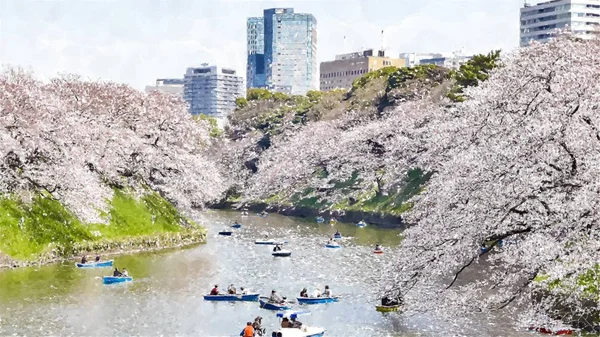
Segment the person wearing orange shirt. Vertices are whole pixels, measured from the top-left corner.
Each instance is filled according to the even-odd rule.
[[[255,335],[254,329],[252,325],[252,322],[247,322],[247,326],[244,328],[240,334],[240,336],[245,337],[254,337]]]

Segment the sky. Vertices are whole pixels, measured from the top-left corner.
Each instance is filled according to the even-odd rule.
[[[316,17],[318,34],[318,62],[334,59],[336,54],[380,47],[382,29],[384,33],[384,48],[396,58],[400,52],[434,52],[449,53],[463,49],[465,54],[484,53],[494,49],[511,50],[517,47],[519,42],[519,10],[524,0],[301,0],[297,1],[229,0],[0,0],[0,65],[19,66],[32,71],[40,78],[48,78],[64,72],[76,73],[93,80],[99,79],[127,83],[138,89],[154,84],[156,78],[182,78],[186,68],[206,63],[232,67],[245,77],[246,47],[246,17],[261,16],[263,9],[277,7],[293,7],[296,13],[311,13]]]

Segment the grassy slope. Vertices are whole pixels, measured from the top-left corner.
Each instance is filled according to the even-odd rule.
[[[60,247],[61,251],[68,252],[75,244],[87,241],[116,240],[133,237],[183,231],[183,227],[179,225],[182,219],[175,207],[157,193],[153,192],[144,196],[138,200],[127,191],[115,190],[114,196],[110,203],[110,213],[103,216],[110,218],[109,225],[97,224],[86,225],[80,221],[56,200],[45,194],[37,194],[31,203],[26,204],[14,198],[0,198],[0,252],[18,260],[27,260],[35,258],[53,247]],[[94,235],[99,232],[100,236]]]

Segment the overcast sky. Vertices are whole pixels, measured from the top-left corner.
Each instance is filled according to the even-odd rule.
[[[60,72],[77,73],[93,79],[104,79],[128,83],[139,89],[162,77],[182,77],[186,67],[208,63],[234,67],[244,76],[246,55],[246,18],[250,16],[262,16],[262,9],[274,7],[293,7],[296,12],[314,14],[318,23],[318,62],[332,59],[336,54],[370,47],[378,48],[381,40],[380,31],[384,30],[386,50],[397,52],[451,52],[462,49],[467,53],[482,53],[499,48],[506,50],[514,49],[519,43],[519,9],[524,0],[310,0],[288,1],[236,0],[0,0],[0,64],[18,65],[32,70],[40,77],[52,76]]]

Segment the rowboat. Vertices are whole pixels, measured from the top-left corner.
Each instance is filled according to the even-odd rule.
[[[258,292],[253,294],[249,294],[241,295],[242,294],[235,295],[231,294],[213,295],[204,295],[204,300],[211,301],[227,301],[231,302],[236,301],[254,301],[254,302],[259,300],[259,296]]]
[[[97,268],[108,267],[112,267],[113,263],[113,260],[108,260],[110,261],[94,262],[89,262],[84,264],[80,263],[75,263],[76,267],[81,268]]]
[[[230,226],[233,228],[241,228],[242,226],[241,224],[237,223],[234,224]]]
[[[298,297],[296,301],[300,304],[320,304],[327,303],[336,302],[338,301],[338,297],[322,297],[312,298],[302,297]]]
[[[376,254],[383,254],[383,250],[374,250],[373,253]]]
[[[310,327],[303,326],[301,329],[295,328],[281,328],[278,330],[274,331],[274,335],[285,337],[323,337],[326,331],[322,328]]]
[[[233,232],[231,231],[221,231],[217,233],[220,235],[225,236],[231,236]]]
[[[360,222],[356,224],[356,226],[362,228],[367,226],[367,225],[364,221],[360,221]]]
[[[271,303],[267,302],[268,298],[264,297],[263,297],[259,299],[260,307],[261,308],[269,310],[288,310],[291,308],[284,304],[279,304]]]
[[[561,335],[573,335],[573,330],[569,329],[563,329],[552,331],[551,329],[540,327],[529,327],[529,331],[533,331],[544,334]]]
[[[120,277],[106,276],[104,277],[103,278],[103,284],[111,284],[128,282],[132,282],[134,278],[130,277]]]
[[[316,222],[318,223],[322,223],[326,220],[322,217],[320,216],[316,218]]]
[[[325,247],[328,248],[341,248],[341,245],[337,244],[333,243],[335,244],[326,244]]]
[[[268,239],[270,240],[257,240],[256,239],[255,244],[260,245],[280,245],[285,244],[288,242],[286,241],[277,241],[273,239]]]
[[[317,327],[310,327],[303,324],[301,328],[282,328],[274,332],[273,335],[279,335],[283,337],[323,337],[325,333],[325,329]],[[308,311],[290,311],[280,312],[276,315],[279,319],[286,318],[294,320],[299,316],[304,315],[308,315],[311,313]]]
[[[396,306],[376,306],[376,311],[381,312],[394,312],[398,311],[400,306],[398,305],[394,305]]]
[[[278,257],[287,257],[291,256],[291,251],[287,250],[278,250],[280,251],[273,252],[272,255]]]

